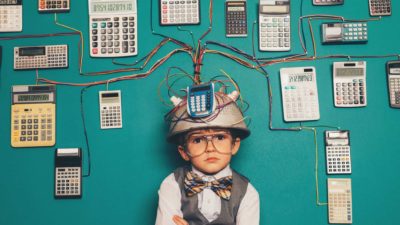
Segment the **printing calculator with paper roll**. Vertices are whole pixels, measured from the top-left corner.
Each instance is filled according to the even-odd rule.
[[[325,44],[364,44],[368,42],[368,27],[366,22],[347,22],[345,23],[326,23],[322,24],[322,43]]]
[[[11,147],[28,147],[51,146],[55,146],[56,136],[56,90],[54,85],[21,85],[12,87],[11,125]]]
[[[196,118],[209,116],[215,109],[216,108],[215,99],[214,84],[212,83],[207,83],[205,84],[195,85],[187,87],[187,111],[190,116]]]
[[[54,193],[54,198],[59,199],[82,198],[82,157],[80,148],[57,148],[55,155],[55,174]]]

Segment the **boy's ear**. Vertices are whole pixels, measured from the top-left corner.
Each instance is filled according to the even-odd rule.
[[[178,150],[183,160],[184,159],[186,161],[190,161],[190,157],[188,156],[183,146],[179,145],[178,148]]]
[[[238,136],[233,143],[232,148],[232,155],[235,155],[239,150],[240,145],[241,141],[241,140]]]

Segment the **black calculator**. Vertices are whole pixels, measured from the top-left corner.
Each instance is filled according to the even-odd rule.
[[[225,12],[226,18],[225,16],[226,22],[226,37],[246,37],[247,35],[247,14],[246,1],[240,0],[227,0],[226,3]]]
[[[55,170],[54,197],[57,199],[61,199],[82,198],[82,163],[81,148],[57,148],[55,156]]]

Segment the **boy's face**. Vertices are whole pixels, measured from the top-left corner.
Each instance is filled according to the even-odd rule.
[[[190,161],[193,166],[200,171],[206,174],[213,174],[217,173],[226,167],[230,162],[232,155],[235,155],[239,149],[240,143],[240,138],[233,139],[229,131],[224,129],[204,129],[202,130],[198,130],[191,132],[186,135],[184,146],[178,146],[178,150],[182,158],[187,161]]]

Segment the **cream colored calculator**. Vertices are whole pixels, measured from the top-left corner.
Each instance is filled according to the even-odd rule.
[[[55,136],[56,132],[55,127],[56,112],[55,97],[55,85],[21,85],[12,87],[11,125],[11,147],[30,147],[51,146],[55,146]]]
[[[351,183],[351,179],[347,178],[328,178],[328,199],[329,221],[330,224],[351,224],[353,219],[352,218],[352,196]]]

